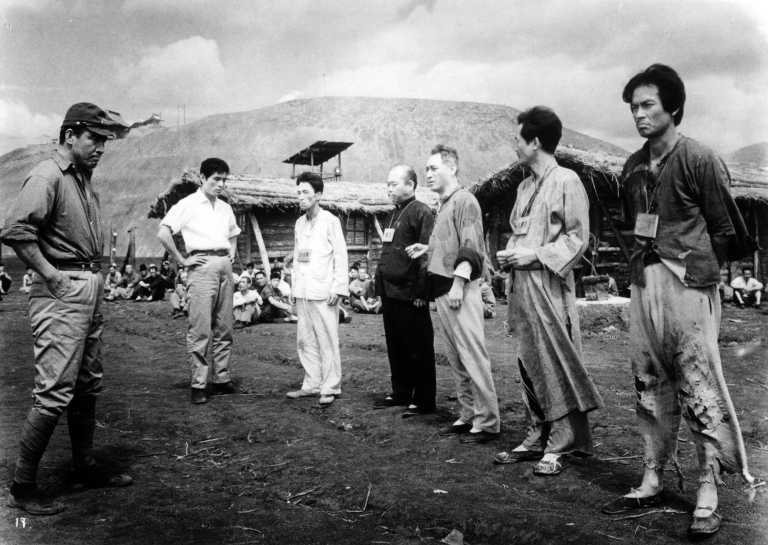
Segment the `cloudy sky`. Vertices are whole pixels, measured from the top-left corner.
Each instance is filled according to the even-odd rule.
[[[621,100],[621,90],[630,76],[653,62],[663,62],[676,68],[687,85],[688,99],[681,131],[727,153],[749,144],[768,141],[768,11],[763,0],[627,0],[348,0],[300,0],[282,1],[226,0],[0,0],[0,153],[56,134],[66,108],[74,102],[90,101],[121,113],[129,122],[160,111],[168,125],[176,125],[177,105],[186,104],[187,122],[214,113],[257,109],[285,100],[323,96],[407,97],[502,104],[520,109],[537,104],[553,106],[568,127],[632,150],[640,145],[627,106]]]

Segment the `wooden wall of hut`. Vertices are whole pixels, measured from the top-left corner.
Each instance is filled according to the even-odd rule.
[[[730,263],[730,270],[725,272],[730,273],[727,279],[728,282],[740,274],[742,267],[751,267],[753,271],[753,276],[764,284],[768,283],[768,203],[755,199],[737,199],[737,204],[741,212],[749,233],[756,241],[761,248],[752,255],[737,262]],[[724,274],[723,279],[727,280]]]
[[[598,274],[608,274],[616,279],[618,290],[623,291],[629,288],[629,266],[618,238],[619,233],[625,245],[630,251],[634,243],[633,230],[614,187],[610,187],[607,183],[595,182],[582,178],[589,200],[590,231],[597,241],[597,256],[586,255],[587,259],[592,259]],[[485,214],[485,225],[491,262],[494,268],[498,268],[498,263],[495,257],[496,252],[505,248],[512,232],[509,220],[517,195],[516,191],[509,193],[509,198],[499,202]],[[584,275],[592,274],[591,266],[585,262]],[[610,216],[609,222],[606,214]]]
[[[347,246],[349,266],[357,260],[372,273],[378,265],[381,247],[381,242],[375,227],[373,216],[367,216],[360,213],[342,214],[331,211],[340,219],[345,235]],[[259,209],[254,211],[269,259],[292,257],[294,246],[294,232],[295,224],[300,215],[298,210]],[[243,266],[249,261],[254,263],[257,268],[263,267],[257,239],[249,215],[251,211],[236,211],[237,222],[242,231],[238,239],[238,258]]]

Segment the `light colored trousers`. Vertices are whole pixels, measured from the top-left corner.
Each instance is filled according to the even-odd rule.
[[[338,303],[334,305],[328,305],[326,300],[318,300],[296,299],[295,308],[298,316],[297,331],[297,348],[300,361],[305,371],[302,389],[323,395],[337,395],[341,393],[341,366],[338,329],[339,325]]]
[[[209,340],[212,345],[213,375],[211,381],[215,384],[222,384],[230,381],[229,366],[233,334],[233,279],[231,265],[228,257],[207,256],[204,264],[191,268],[188,274],[189,320],[187,339],[187,360],[192,374],[191,387],[204,389],[208,381],[209,365],[206,356]]]
[[[51,416],[59,416],[65,411],[74,396],[97,396],[101,392],[103,372],[101,354],[101,337],[103,329],[103,316],[101,312],[101,304],[103,293],[103,277],[99,273],[60,271],[70,279],[70,284],[64,293],[53,295],[40,276],[36,275],[30,287],[28,306],[28,315],[34,338],[35,373],[34,406],[40,413]]]
[[[261,309],[256,302],[244,305],[233,309],[233,315],[235,320],[246,323],[256,323],[261,315]]]
[[[490,359],[485,346],[483,304],[480,292],[479,279],[464,284],[464,298],[458,311],[451,309],[448,302],[448,293],[435,300],[446,353],[454,378],[458,400],[461,406],[460,418],[463,422],[472,424],[474,428],[493,433],[500,432],[500,420],[497,396],[491,370]]]
[[[662,469],[671,462],[681,475],[677,459],[678,432],[682,413],[691,431],[698,455],[700,482],[711,482],[713,478],[717,480],[720,468],[739,473],[748,481],[752,480],[748,470],[745,449],[738,421],[723,374],[717,341],[720,318],[720,303],[717,285],[700,288],[687,288],[663,263],[649,265],[645,269],[646,287],[633,285],[630,312],[631,359],[637,395],[637,417],[645,448],[644,465],[651,469]]]

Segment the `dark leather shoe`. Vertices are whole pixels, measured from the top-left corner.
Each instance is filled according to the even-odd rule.
[[[231,381],[229,382],[217,384],[215,382],[212,386],[212,395],[223,395],[236,394],[237,391],[233,383]]]
[[[93,465],[88,468],[75,470],[73,481],[70,487],[72,490],[81,491],[95,488],[124,487],[132,484],[132,477],[122,474],[116,474],[104,468]]]
[[[710,515],[706,517],[699,517],[693,516],[689,531],[691,537],[711,535],[717,532],[720,528],[722,518],[716,511],[709,508],[697,508],[695,509],[706,509],[711,511]]]
[[[54,515],[62,512],[68,508],[64,505],[54,501],[41,492],[36,484],[26,485],[14,482],[12,485],[8,495],[7,503],[9,507],[21,509],[32,515]]]
[[[374,409],[384,409],[392,407],[403,406],[407,407],[411,404],[410,401],[398,398],[388,397],[374,403]]]
[[[208,399],[206,394],[204,390],[199,388],[191,388],[191,403],[196,404],[201,404],[206,403]]]
[[[472,428],[472,424],[455,424],[445,428],[444,428],[439,431],[439,435],[447,436],[452,435],[458,435],[465,434],[469,433]]]
[[[498,438],[501,433],[492,433],[484,431],[482,431],[475,433],[469,433],[465,434],[458,440],[462,443],[484,443]]]
[[[408,418],[416,416],[425,415],[434,413],[434,408],[426,408],[416,407],[412,409],[408,408],[401,414],[402,418]]]
[[[642,498],[619,497],[608,503],[603,506],[602,511],[605,514],[610,515],[614,515],[637,509],[659,505],[663,502],[663,489],[662,491],[654,495]]]

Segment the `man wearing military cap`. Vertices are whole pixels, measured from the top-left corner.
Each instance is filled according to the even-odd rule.
[[[50,515],[63,511],[65,506],[45,496],[36,485],[38,466],[61,415],[68,410],[67,422],[72,448],[74,471],[72,489],[79,490],[100,487],[125,486],[132,482],[129,476],[112,474],[96,466],[93,454],[96,400],[102,389],[101,335],[103,328],[103,318],[100,308],[104,281],[100,271],[102,235],[99,200],[91,185],[91,174],[103,155],[106,140],[114,137],[111,129],[115,124],[102,109],[90,103],[77,103],[68,110],[61,128],[57,153],[37,165],[26,178],[13,208],[0,234],[0,241],[13,248],[19,258],[37,273],[30,287],[28,314],[34,338],[35,372],[34,404],[23,425],[14,478],[8,497],[9,506],[22,509],[31,514]]]

